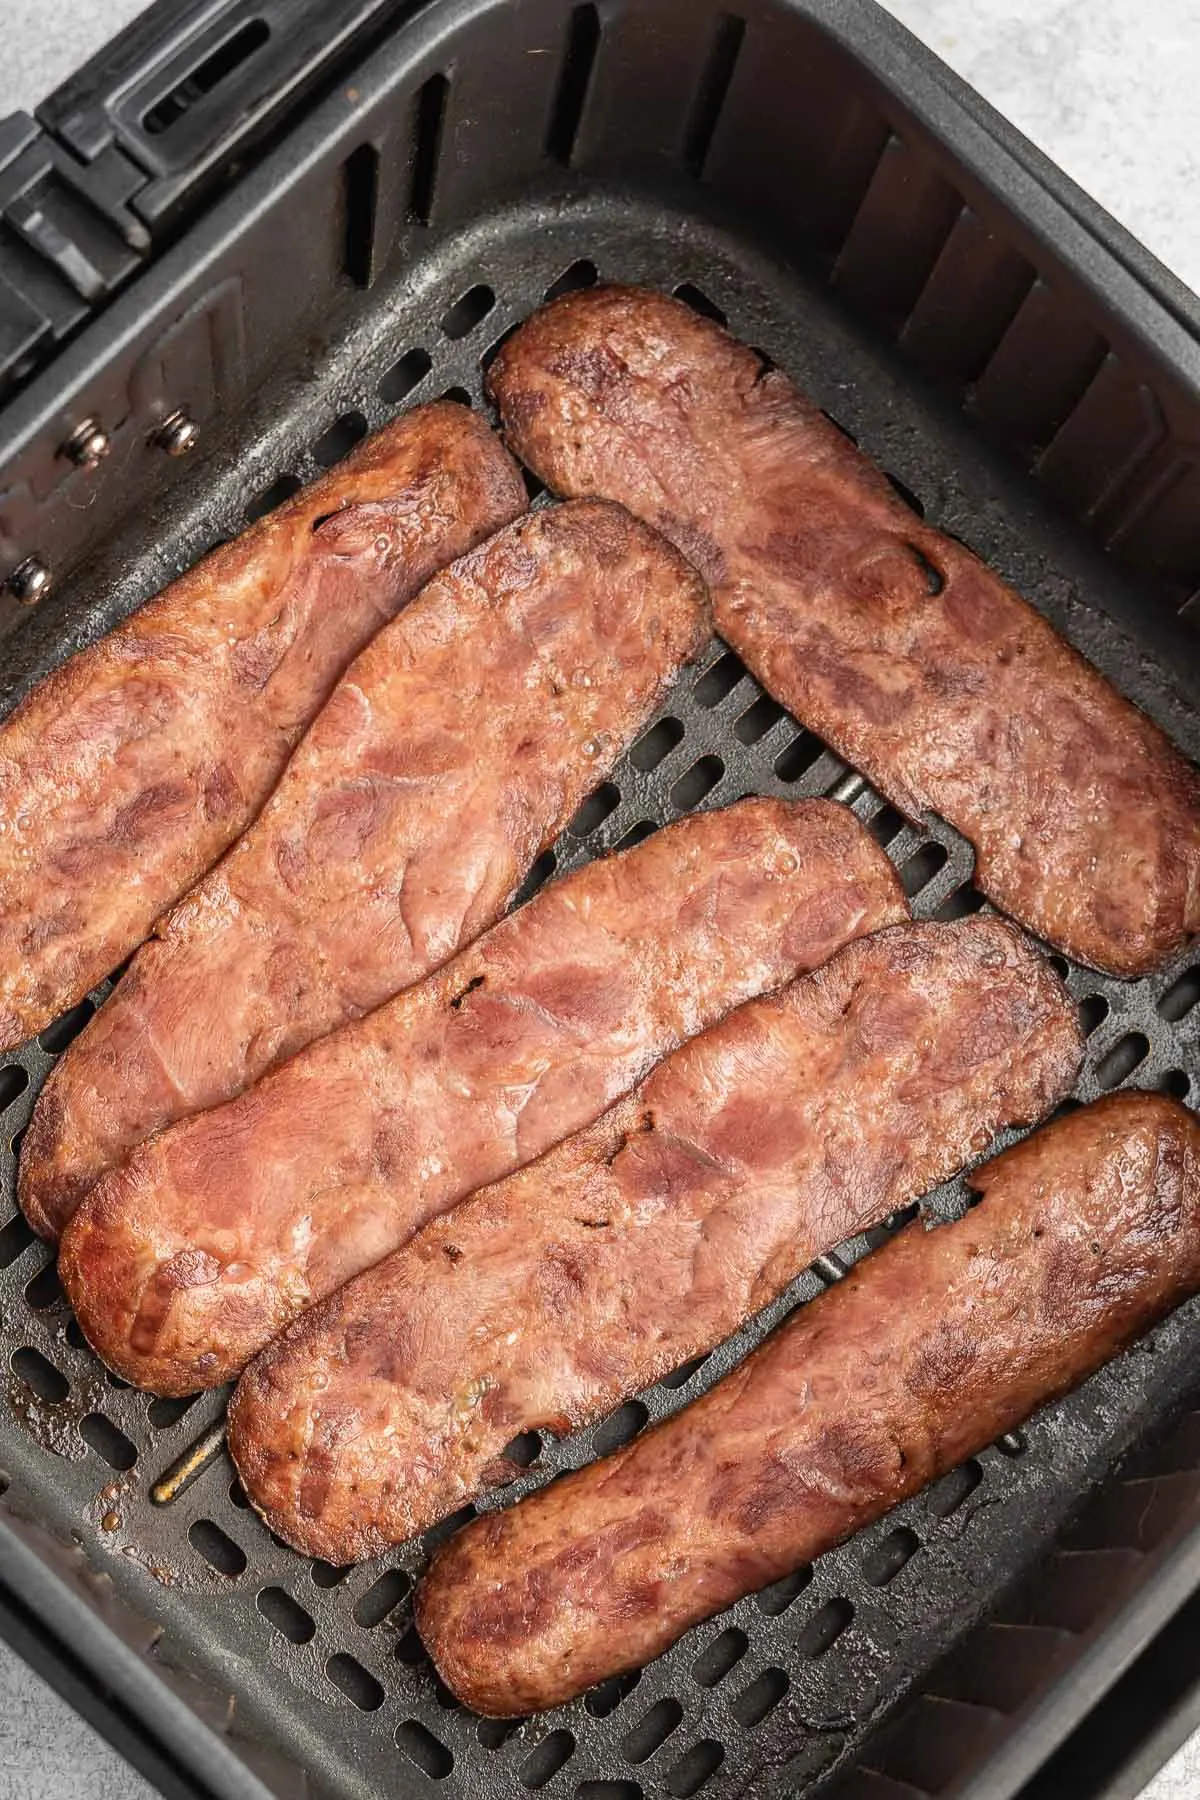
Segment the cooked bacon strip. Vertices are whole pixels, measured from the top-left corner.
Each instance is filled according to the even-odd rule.
[[[1069,1090],[1081,1057],[1076,1013],[1058,977],[1007,922],[982,916],[954,924],[900,925],[853,943],[777,996],[753,1001],[671,1055],[627,1100],[538,1162],[481,1192],[295,1322],[244,1373],[230,1410],[230,1445],[248,1494],[276,1533],[305,1552],[341,1563],[373,1554],[423,1529],[505,1474],[503,1447],[526,1429],[576,1427],[723,1339],[821,1253],[911,1201],[984,1148],[999,1125],[1038,1118]]]
[[[75,1004],[146,938],[157,917],[203,874],[254,818],[278,780],[290,752],[352,658],[437,570],[525,510],[525,494],[517,470],[485,423],[463,407],[441,403],[412,411],[370,439],[336,469],[208,557],[94,646],[81,652],[43,681],[0,727],[0,1050],[13,1047]]]
[[[551,841],[657,704],[682,660],[699,651],[710,624],[702,581],[669,544],[618,506],[583,501],[521,519],[437,577],[353,664],[292,758],[279,787],[250,832],[164,922],[90,1025],[63,1056],[39,1100],[22,1155],[21,1199],[32,1224],[49,1235],[62,1226],[91,1181],[154,1130],[232,1097],[302,1046],[370,1010],[444,961],[498,918],[541,848]],[[181,1286],[214,1278],[211,1262],[195,1257],[178,1271]]]
[[[94,1187],[63,1236],[59,1271],[80,1323],[105,1361],[129,1381],[160,1393],[187,1393],[226,1381],[303,1309],[381,1258],[472,1190],[506,1175],[596,1118],[668,1052],[740,1003],[822,963],[848,940],[907,918],[907,905],[892,863],[848,810],[830,803],[750,799],[722,811],[686,816],[626,853],[597,861],[551,885],[436,973],[360,1021],[312,1045],[236,1100],[158,1134]],[[219,1273],[201,1286],[181,1286],[172,1274],[191,1259],[211,1260]]]
[[[1044,619],[962,546],[919,521],[853,444],[778,371],[764,373],[757,354],[675,299],[610,287],[567,295],[540,312],[504,345],[488,377],[513,447],[556,492],[602,494],[621,501],[673,538],[710,580],[717,627],[765,687],[912,817],[938,812],[975,844],[977,885],[1005,911],[1080,961],[1128,977],[1161,967],[1200,926],[1200,778],[1162,733],[1059,637]]]
[[[810,1561],[1026,1419],[1035,1408],[1065,1393],[1200,1287],[1200,1122],[1177,1101],[1126,1091],[1069,1115],[973,1173],[984,1202],[957,1224],[927,1232],[914,1224],[793,1318],[703,1398],[612,1456],[568,1477],[515,1508],[478,1520],[439,1550],[416,1599],[417,1624],[442,1677],[462,1703],[488,1716],[520,1715],[560,1704],[611,1674],[642,1666],[697,1623]]]

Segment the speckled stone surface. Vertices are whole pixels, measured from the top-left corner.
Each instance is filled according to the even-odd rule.
[[[1200,288],[1200,0],[889,0],[890,10],[978,89],[1193,288]],[[8,1650],[0,1644],[0,1797],[4,1800],[153,1800],[152,1789]],[[0,61],[0,115],[36,102],[142,9],[138,0],[0,0],[5,50]],[[1142,1800],[1200,1800],[1200,1734],[1181,1749],[1145,1792]]]

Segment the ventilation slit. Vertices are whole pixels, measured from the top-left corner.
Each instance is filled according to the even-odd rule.
[[[385,1693],[383,1687],[358,1660],[346,1653],[336,1653],[327,1660],[325,1670],[327,1677],[360,1711],[374,1712],[383,1704]]]
[[[548,1783],[574,1754],[576,1740],[570,1731],[560,1728],[552,1732],[535,1747],[518,1768],[518,1778],[525,1787],[535,1791]]]
[[[277,1631],[291,1643],[302,1646],[315,1636],[316,1626],[310,1614],[286,1591],[276,1586],[263,1589],[258,1595],[256,1602],[259,1611]]]
[[[684,165],[691,174],[698,177],[702,175],[720,116],[726,100],[745,35],[745,20],[730,14],[722,14],[718,17],[712,44],[697,91],[685,132],[683,152]]]
[[[545,140],[545,150],[548,157],[565,167],[570,166],[585,105],[600,38],[600,22],[596,4],[577,5],[572,11],[568,28],[565,53]]]
[[[10,1365],[13,1371],[32,1391],[37,1397],[51,1404],[58,1404],[65,1400],[70,1390],[70,1385],[66,1377],[37,1350],[30,1346],[24,1346],[14,1351],[10,1359]]]
[[[409,204],[409,212],[412,222],[427,226],[431,221],[439,159],[450,83],[445,75],[437,74],[426,80],[417,94],[414,112],[414,142]]]
[[[137,1448],[126,1435],[103,1413],[91,1412],[80,1421],[80,1433],[86,1443],[113,1469],[123,1472],[133,1467],[137,1459]]]
[[[25,1090],[30,1082],[27,1071],[20,1064],[9,1064],[0,1069],[0,1110],[6,1110]]]
[[[417,346],[405,353],[382,378],[379,385],[379,395],[387,404],[397,404],[405,399],[428,374],[432,366],[432,360],[425,348]]]
[[[354,1605],[353,1616],[356,1624],[365,1629],[373,1629],[383,1621],[406,1596],[411,1586],[411,1580],[405,1571],[392,1568],[379,1577]]]
[[[343,172],[344,186],[345,236],[343,260],[344,272],[357,288],[367,289],[374,279],[374,254],[379,181],[380,153],[374,144],[364,143],[356,148],[346,159]]]
[[[214,50],[187,75],[146,111],[141,120],[142,129],[151,137],[166,133],[207,94],[211,92],[267,42],[270,36],[270,28],[264,19],[248,21]]]
[[[200,1518],[193,1523],[188,1532],[188,1538],[193,1547],[210,1566],[227,1577],[233,1578],[243,1573],[247,1565],[246,1554],[224,1531],[211,1520]]]
[[[409,1720],[399,1726],[395,1734],[397,1745],[422,1772],[434,1780],[440,1780],[449,1775],[454,1765],[453,1753],[418,1720]]]

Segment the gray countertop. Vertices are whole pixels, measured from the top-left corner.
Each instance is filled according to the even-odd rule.
[[[1196,97],[1200,90],[1200,0],[975,0],[890,0],[890,9],[1006,115],[1192,287],[1200,290],[1200,141]],[[6,1648],[0,1644],[0,1795],[5,1800],[155,1800],[151,1788]],[[0,66],[0,115],[36,102],[141,9],[141,0],[0,0],[6,51]],[[1200,1800],[1200,1733],[1180,1750],[1143,1795],[1143,1800]]]

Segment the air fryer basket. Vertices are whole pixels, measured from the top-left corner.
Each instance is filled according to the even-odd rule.
[[[443,0],[420,9],[0,414],[0,575],[34,551],[80,567],[8,641],[13,693],[409,403],[447,392],[477,403],[496,343],[547,294],[602,278],[671,288],[765,350],[883,465],[906,501],[992,562],[1194,756],[1200,748],[1196,621],[1200,332],[1169,280],[1004,134],[866,0],[753,0],[724,11],[697,0]],[[77,1647],[219,1793],[364,1799],[374,1794],[547,1792],[593,1800],[837,1791],[862,1800],[1010,1792],[1200,1574],[1199,1306],[1192,1304],[1074,1395],[842,1548],[693,1633],[647,1670],[518,1727],[475,1720],[438,1683],[411,1628],[410,1593],[429,1540],[350,1572],[303,1559],[269,1536],[218,1451],[165,1504],[150,1491],[220,1419],[225,1397],[151,1401],[103,1372],[70,1319],[49,1256],[16,1213],[14,1157],[39,1084],[92,1003],[1,1064],[0,1352],[5,1370],[1,1568]],[[714,643],[528,884],[641,835],[681,811],[754,792],[846,798],[896,860],[922,918],[976,911],[969,847],[939,823],[907,824]],[[1124,985],[1059,961],[1089,1032],[1081,1101],[1128,1081],[1195,1098],[1200,974],[1194,953],[1160,976]],[[788,1309],[839,1277],[865,1241],[830,1255],[730,1344],[570,1440],[522,1439],[528,1474],[497,1505],[620,1442],[700,1392]],[[99,474],[66,471],[52,454],[70,420],[90,411],[111,420],[115,454]],[[155,421],[180,404],[200,423],[203,449],[192,466],[170,470],[148,438]],[[964,1204],[956,1182],[929,1201],[946,1216]],[[1049,1555],[1036,1587],[1012,1589],[1013,1577]]]

